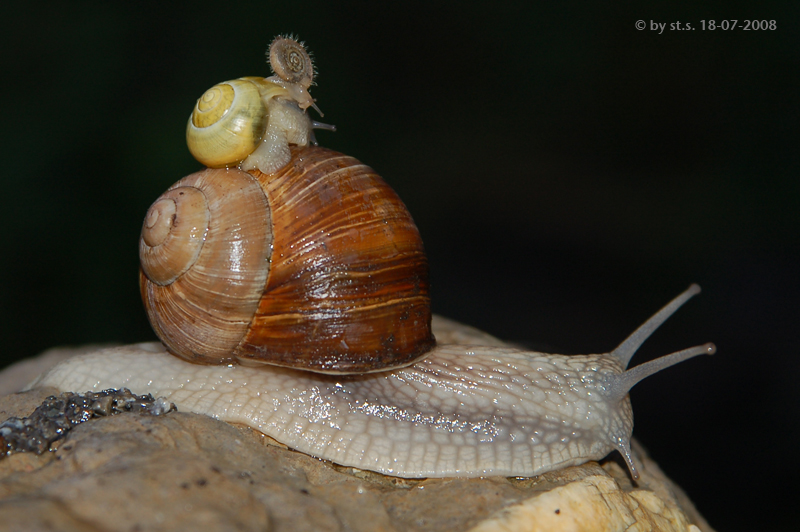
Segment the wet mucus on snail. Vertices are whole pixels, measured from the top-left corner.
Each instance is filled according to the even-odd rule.
[[[183,409],[250,426],[292,448],[336,463],[402,477],[534,476],[558,468],[600,459],[617,449],[636,479],[639,473],[630,445],[633,421],[628,391],[643,378],[694,356],[715,353],[713,343],[694,347],[627,369],[632,355],[657,327],[701,289],[694,284],[663,308],[610,353],[572,356],[513,349],[486,335],[467,334],[476,344],[436,344],[434,332],[452,337],[452,324],[431,314],[427,262],[419,234],[408,211],[392,189],[370,168],[351,157],[312,145],[308,134],[314,125],[304,112],[313,102],[307,92],[312,78],[287,79],[280,74],[280,95],[268,97],[265,131],[283,130],[271,141],[264,164],[239,151],[233,160],[182,178],[149,208],[142,230],[140,287],[148,316],[162,343],[146,343],[103,350],[62,362],[30,386],[52,386],[64,390],[93,390],[124,387],[170,400]],[[270,59],[276,71],[272,50],[284,40],[291,46],[289,63],[313,68],[302,44],[280,36],[271,47]],[[277,106],[278,126],[271,124]],[[285,127],[302,121],[303,128]],[[302,129],[306,137],[291,136]]]

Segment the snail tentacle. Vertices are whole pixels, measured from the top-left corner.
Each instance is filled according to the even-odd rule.
[[[653,332],[689,299],[701,291],[700,285],[692,284],[689,288],[682,293],[665,306],[639,327],[621,343],[618,347],[611,351],[610,355],[616,358],[622,363],[623,367],[627,367],[636,351]]]
[[[716,346],[712,343],[707,343],[702,345],[689,348],[673,353],[669,354],[639,365],[627,370],[613,379],[608,389],[609,396],[622,398],[637,384],[646,378],[662,370],[694,357],[701,355],[713,355],[716,351]]]

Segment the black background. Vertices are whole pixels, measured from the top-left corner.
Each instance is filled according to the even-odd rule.
[[[650,378],[632,392],[638,438],[719,530],[791,529],[788,512],[799,490],[780,484],[800,474],[798,451],[798,275],[798,4],[786,2],[672,2],[669,7],[636,3],[521,7],[505,2],[401,2],[265,2],[231,5],[203,2],[162,6],[130,2],[108,6],[52,4],[3,12],[0,52],[3,81],[2,175],[0,319],[3,365],[55,345],[152,340],[137,291],[137,239],[148,205],[175,180],[200,168],[185,148],[184,127],[194,101],[214,83],[246,75],[269,75],[263,52],[276,33],[298,33],[314,54],[319,74],[312,94],[338,133],[319,132],[320,144],[355,156],[376,169],[399,192],[418,224],[430,258],[434,311],[543,351],[575,354],[610,350],[663,304],[695,281],[704,289],[644,345],[633,364],[707,340],[717,343],[718,355],[693,360]],[[701,20],[739,19],[736,31],[702,31]],[[775,31],[743,31],[747,19],[776,20]],[[695,30],[669,31],[673,22],[690,23]],[[650,21],[668,23],[664,33],[650,30]]]

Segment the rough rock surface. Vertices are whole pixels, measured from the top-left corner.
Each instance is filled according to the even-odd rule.
[[[634,485],[624,467],[614,456],[600,464],[592,462],[531,478],[507,478],[406,480],[345,468],[295,452],[248,428],[234,426],[203,416],[180,411],[157,417],[127,413],[95,419],[74,427],[54,452],[42,454],[18,453],[0,460],[0,530],[123,531],[146,530],[241,530],[402,531],[495,530],[712,531],[681,491],[646,456],[640,446],[633,446],[641,465],[641,479]],[[43,389],[0,397],[0,420],[29,415],[53,390]],[[8,386],[19,389],[27,383],[16,379]],[[7,376],[0,371],[0,385]]]

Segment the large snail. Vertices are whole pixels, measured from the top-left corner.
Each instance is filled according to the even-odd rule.
[[[609,354],[573,356],[528,352],[481,340],[482,345],[436,345],[431,330],[426,260],[416,227],[399,198],[374,172],[351,157],[290,141],[289,160],[280,166],[274,159],[264,168],[207,169],[180,180],[152,205],[144,222],[140,252],[142,261],[141,290],[152,325],[164,344],[142,344],[109,349],[64,362],[39,379],[36,385],[79,391],[121,387],[168,398],[181,408],[248,425],[295,449],[345,465],[403,477],[483,476],[488,475],[529,476],[603,457],[615,449],[622,454],[634,479],[639,476],[630,445],[633,422],[628,390],[645,377],[688,358],[716,351],[712,343],[684,350],[626,370],[632,355],[654,330],[700,289],[695,284],[663,308]],[[300,101],[291,88],[268,104],[267,122],[273,120],[271,105],[296,108],[302,121],[311,98]],[[241,168],[249,167],[248,156],[238,156]]]

